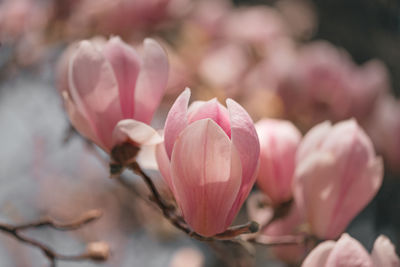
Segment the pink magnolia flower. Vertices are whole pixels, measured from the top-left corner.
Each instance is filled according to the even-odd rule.
[[[61,63],[60,70],[59,88],[64,99],[65,106],[72,124],[81,134],[94,142],[108,153],[115,145],[128,141],[137,144],[148,144],[155,141],[157,134],[154,129],[148,126],[160,102],[166,88],[168,73],[168,61],[165,53],[158,43],[150,39],[144,41],[143,53],[141,56],[132,48],[126,44],[117,37],[113,37],[107,42],[101,40],[87,41],[82,41],[68,50]]]
[[[258,185],[269,197],[274,206],[289,200],[292,196],[292,182],[295,169],[296,151],[301,139],[301,134],[297,128],[292,123],[288,121],[269,119],[264,119],[256,123],[256,128],[260,142],[260,167],[257,180]]]
[[[313,128],[305,135],[297,153],[297,164],[294,181],[294,195],[297,202],[305,214],[312,232],[320,238],[335,239],[343,232],[349,223],[367,204],[374,197],[381,185],[383,176],[383,166],[381,158],[377,158],[372,144],[369,138],[354,120],[347,120],[333,126],[328,122],[321,123]]]
[[[255,174],[258,166],[259,144],[257,136],[252,120],[245,110],[237,103],[231,99],[227,100],[227,110],[215,99],[206,102],[200,101],[195,102],[188,108],[190,90],[186,89],[177,99],[169,112],[164,129],[164,145],[158,145],[156,155],[158,164],[164,179],[173,193],[186,221],[194,231],[204,236],[211,236],[224,232],[231,223],[250,191],[255,181]]]
[[[381,235],[376,239],[371,256],[367,252],[359,242],[347,234],[342,234],[341,238],[337,242],[333,241],[326,241],[320,244],[315,248],[311,252],[303,262],[302,267],[334,267],[338,266],[343,267],[396,267],[400,266],[400,261],[398,256],[397,256],[393,245],[387,237]]]

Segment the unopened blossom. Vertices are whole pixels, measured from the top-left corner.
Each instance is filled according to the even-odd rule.
[[[305,136],[298,149],[297,156],[297,163],[294,181],[294,195],[297,202],[304,213],[312,233],[320,238],[335,239],[343,232],[350,222],[372,199],[376,194],[381,185],[383,176],[383,166],[381,158],[377,157],[370,139],[354,120],[346,120],[333,126],[328,122],[321,123],[310,130]]]
[[[186,221],[194,231],[204,236],[213,236],[226,230],[232,222],[250,191],[255,181],[255,173],[257,169],[260,148],[256,132],[252,120],[245,110],[235,101],[227,99],[227,109],[215,99],[205,102],[201,101],[193,102],[188,109],[190,90],[186,89],[177,99],[168,114],[164,131],[164,145],[160,144],[157,148],[157,161],[164,179],[173,193]]]
[[[158,139],[156,131],[148,125],[151,121],[164,93],[166,87],[168,74],[168,61],[165,52],[157,42],[151,39],[145,39],[143,46],[143,53],[139,54],[116,36],[106,42],[100,39],[89,41],[82,41],[68,49],[60,64],[59,89],[63,97],[65,106],[72,124],[81,134],[95,143],[109,153],[115,145],[127,142],[134,144],[148,144]]]
[[[295,168],[296,154],[297,148],[301,140],[301,134],[297,128],[289,121],[270,119],[264,119],[256,123],[256,128],[260,143],[260,166],[258,174],[257,183],[261,190],[267,194],[274,205],[278,205],[291,199],[292,195],[292,184]]]
[[[397,256],[393,245],[387,237],[383,236],[379,236],[375,242],[371,255],[370,256],[363,246],[356,240],[347,234],[343,234],[338,241],[326,241],[320,244],[315,248],[314,248],[303,262],[302,267],[334,267],[338,266],[343,267],[396,267],[400,266],[400,261],[398,256]]]

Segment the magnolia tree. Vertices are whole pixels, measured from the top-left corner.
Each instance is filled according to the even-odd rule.
[[[379,235],[370,253],[355,239],[346,232],[353,219],[374,199],[383,182],[384,170],[398,174],[400,163],[400,134],[399,104],[390,93],[388,73],[382,61],[372,60],[357,66],[346,52],[324,41],[304,42],[316,28],[316,18],[310,7],[302,1],[279,1],[274,9],[266,6],[236,8],[228,1],[157,0],[153,1],[104,0],[97,2],[83,0],[60,1],[60,6],[47,0],[36,6],[33,0],[7,0],[0,4],[0,35],[8,45],[15,46],[15,65],[30,65],[39,62],[57,39],[70,43],[60,57],[56,70],[57,86],[73,132],[78,133],[96,159],[107,167],[111,181],[130,190],[129,201],[137,204],[142,225],[153,224],[161,228],[162,222],[207,245],[226,266],[246,267],[255,265],[255,258],[270,252],[279,260],[291,266],[317,267],[400,267],[400,261],[390,237]],[[0,224],[0,230],[41,250],[54,267],[58,261],[105,261],[112,257],[111,250],[116,249],[105,241],[89,242],[84,252],[74,255],[59,253],[46,244],[24,235],[22,231],[34,228],[49,227],[61,230],[78,229],[101,216],[101,210],[90,210],[75,220],[65,223],[49,218],[20,225]],[[198,250],[184,249],[173,256],[170,266],[205,266],[205,256]],[[155,216],[136,203],[137,198],[143,200],[144,205],[155,208]],[[98,34],[120,34],[106,38]]]
[[[109,154],[110,176],[118,178],[125,167],[143,178],[152,195],[152,199],[166,218],[176,227],[192,237],[202,241],[221,244],[226,251],[232,249],[230,243],[240,244],[235,249],[248,250],[248,246],[259,244],[273,247],[277,256],[287,262],[300,263],[312,249],[302,266],[399,266],[400,262],[389,240],[382,236],[376,242],[371,256],[353,239],[344,233],[348,225],[361,210],[373,199],[381,185],[383,176],[383,161],[376,154],[370,139],[354,119],[342,121],[333,125],[329,122],[320,123],[307,132],[304,137],[291,122],[277,119],[264,119],[254,124],[250,116],[239,103],[228,98],[224,107],[216,98],[206,101],[194,101],[189,106],[191,91],[187,88],[181,93],[170,108],[162,131],[151,128],[150,123],[166,89],[168,73],[168,62],[166,52],[155,40],[145,39],[141,54],[117,37],[106,40],[81,41],[68,50],[62,66],[60,89],[71,123],[81,135],[97,145]],[[142,166],[140,153],[153,147],[146,160],[154,160],[174,200],[168,202]],[[242,225],[234,225],[233,221],[251,192],[256,180],[263,193],[249,205],[250,222]],[[237,265],[246,267],[249,262],[238,260]],[[229,257],[229,253],[223,253],[221,257]],[[341,239],[335,244],[335,240],[341,235]]]

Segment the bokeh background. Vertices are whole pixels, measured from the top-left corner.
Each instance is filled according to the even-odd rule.
[[[348,232],[370,250],[378,234],[386,234],[399,249],[400,239],[400,103],[397,99],[400,93],[400,3],[395,0],[280,0],[276,1],[182,0],[97,0],[0,0],[0,221],[11,223],[21,223],[35,220],[47,214],[61,221],[70,221],[91,208],[102,208],[105,214],[100,220],[80,230],[69,233],[47,229],[31,231],[27,233],[46,242],[57,250],[68,254],[80,253],[88,242],[102,240],[108,242],[112,249],[112,256],[107,262],[99,264],[60,262],[60,266],[223,266],[208,247],[179,233],[161,218],[158,211],[108,177],[108,170],[101,160],[107,157],[71,131],[58,89],[60,85],[60,57],[67,46],[75,41],[100,35],[104,36],[119,35],[134,46],[139,46],[144,37],[149,36],[161,42],[168,52],[171,66],[168,93],[154,121],[156,127],[162,127],[166,113],[177,95],[186,85],[191,87],[197,100],[216,96],[221,100],[231,96],[247,108],[255,121],[263,117],[274,117],[290,119],[304,132],[317,123],[327,119],[334,121],[355,117],[370,135],[378,152],[385,158],[385,180],[377,196],[349,226]],[[38,251],[16,241],[6,235],[0,234],[0,266],[46,266],[47,260]],[[258,247],[257,266],[284,266],[266,248]],[[129,180],[146,192],[139,179],[130,175]],[[158,172],[149,172],[162,188]],[[244,207],[238,220],[246,220],[246,212]],[[176,265],[190,258],[190,265]]]

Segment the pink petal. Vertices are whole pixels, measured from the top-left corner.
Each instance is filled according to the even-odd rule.
[[[62,94],[64,90],[65,91],[69,94],[69,79],[68,77],[69,65],[71,57],[76,51],[78,45],[79,44],[75,43],[70,44],[67,48],[62,54],[59,60],[58,61],[56,69],[57,78],[56,83],[57,81],[57,90],[58,88],[60,94]]]
[[[240,188],[242,171],[239,154],[224,131],[211,119],[205,119],[194,122],[185,129],[177,140],[173,150],[171,163],[172,175],[172,181],[176,190],[175,194],[185,219],[192,229],[198,233],[205,236],[211,236],[223,232],[229,226],[227,217],[236,198]]]
[[[335,241],[324,241],[312,250],[303,262],[301,267],[325,267],[327,261],[329,256],[333,249],[336,243]]]
[[[227,99],[226,101],[230,117],[231,131],[231,139],[235,147],[239,153],[242,165],[242,181],[239,194],[231,210],[228,221],[234,220],[233,219],[247,197],[255,182],[259,160],[260,146],[257,134],[252,120],[249,115],[238,103],[231,99]]]
[[[383,235],[381,235],[376,239],[371,255],[371,257],[374,264],[374,267],[399,267],[400,265],[400,260],[398,256],[395,251],[395,247],[387,237]]]
[[[158,144],[154,144],[156,145],[145,145],[141,146],[140,150],[136,158],[137,163],[143,168],[146,169],[158,171],[158,165],[156,159],[156,148]],[[160,146],[163,146],[162,142]]]
[[[100,145],[101,143],[98,139],[96,135],[91,127],[89,122],[85,117],[77,108],[70,98],[66,90],[61,93],[64,101],[64,105],[69,117],[71,123],[80,134],[87,138],[91,140],[95,143]]]
[[[162,138],[155,129],[148,125],[142,122],[130,119],[129,119],[119,121],[115,128],[113,132],[113,145],[120,144],[126,142],[132,142],[139,145],[154,145],[162,142]]]
[[[294,185],[295,197],[300,207],[304,209],[311,227],[314,234],[321,238],[335,239],[342,233],[350,222],[373,198],[381,185],[383,174],[382,160],[376,157],[370,140],[354,121],[349,120],[336,125],[325,135],[325,140],[315,147],[315,152],[311,151],[298,160]]]
[[[134,111],[135,119],[149,124],[151,121],[154,113],[157,108],[158,107],[165,92],[168,79],[168,58],[162,47],[155,41],[151,39],[145,39],[144,44],[144,50],[143,61],[137,83],[135,94],[135,109]]]
[[[164,139],[166,151],[169,158],[171,158],[172,152],[173,147],[176,140],[183,129],[188,125],[187,112],[189,99],[191,94],[190,89],[186,88],[178,97],[171,108],[167,116],[164,129]]]
[[[101,143],[99,145],[110,151],[112,144],[112,132],[116,124],[122,117],[119,100],[118,87],[111,65],[107,62],[103,55],[98,51],[96,47],[87,41],[82,41],[79,45],[76,53],[71,60],[69,74],[69,82],[71,95],[74,103],[77,105],[78,109],[87,119],[98,138]]]
[[[338,176],[337,172],[335,172],[335,161],[330,153],[316,152],[304,160],[297,166],[294,181],[294,197],[300,208],[304,212],[313,234],[317,235],[318,237],[325,238],[331,218],[332,210],[336,200],[335,195],[335,181]]]
[[[123,42],[119,37],[112,37],[107,43],[104,47],[103,53],[107,60],[110,62],[114,72],[114,74],[118,83],[119,91],[119,95],[122,113],[124,118],[133,118],[134,114],[134,95],[136,84],[137,78],[139,74],[140,66],[140,62],[135,50],[130,47]]]
[[[290,199],[292,195],[292,181],[294,176],[296,152],[301,139],[301,134],[297,128],[289,121],[269,119],[264,119],[256,123],[256,128],[259,138],[261,148],[260,153],[260,168],[258,174],[258,178],[257,182],[260,187],[271,199],[273,203],[278,204]]]
[[[335,180],[336,189],[335,196],[336,200],[334,208],[332,206],[331,215],[332,219],[328,227],[327,237],[336,237],[346,228],[349,223],[375,196],[381,185],[383,177],[383,164],[381,158],[376,158],[372,143],[366,135],[354,121],[348,121],[336,124],[327,141],[323,144],[324,149],[328,149],[333,152],[337,160],[335,165],[338,175]]]
[[[162,177],[169,188],[176,198],[177,198],[175,191],[171,176],[171,165],[170,160],[167,155],[164,143],[161,143],[156,146],[155,154],[156,156],[157,165]],[[177,203],[179,201],[176,199]]]
[[[229,118],[229,114],[226,108],[219,103],[215,97],[214,99],[210,100],[199,105],[199,101],[195,103],[196,107],[194,108],[189,107],[188,116],[188,122],[189,124],[195,121],[207,118],[211,119],[219,125],[226,133],[230,138],[231,132]]]
[[[307,133],[304,137],[298,149],[297,154],[297,161],[300,161],[311,153],[320,149],[320,147],[325,140],[330,131],[332,127],[331,123],[329,121],[325,121],[315,126],[310,130]]]
[[[373,267],[372,261],[368,253],[362,245],[358,241],[351,237],[347,234],[343,234],[340,238],[336,243],[328,258],[327,262],[325,267]]]

